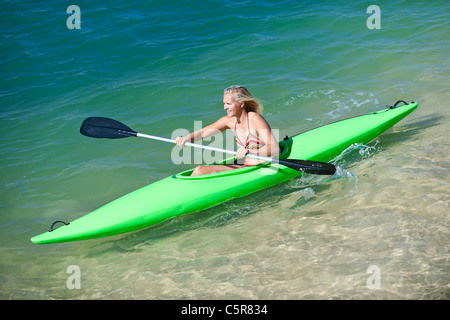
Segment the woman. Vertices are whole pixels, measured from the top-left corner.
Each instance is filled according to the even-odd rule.
[[[232,86],[224,90],[223,104],[227,115],[221,118],[214,123],[201,129],[189,134],[184,137],[178,137],[176,140],[177,145],[184,147],[185,142],[194,142],[217,133],[217,129],[221,132],[227,129],[231,129],[235,134],[238,147],[236,159],[242,159],[249,153],[269,157],[276,157],[280,152],[278,144],[273,134],[269,125],[262,116],[262,104],[251,96],[250,92],[245,87],[239,86]],[[191,175],[199,175],[219,172],[239,168],[256,165],[262,161],[246,157],[243,165],[236,164],[197,166]]]

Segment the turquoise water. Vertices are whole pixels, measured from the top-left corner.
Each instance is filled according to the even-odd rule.
[[[381,29],[367,28],[367,6],[376,3],[340,1],[174,1],[76,1],[81,11],[81,29],[67,29],[67,1],[2,1],[0,7],[1,42],[0,134],[0,223],[1,227],[0,298],[7,299],[450,299],[449,137],[450,66],[449,23],[450,4],[446,1],[377,1],[381,11]],[[222,89],[233,84],[243,84],[265,104],[265,117],[282,137],[345,118],[377,110],[398,100],[417,101],[420,108],[371,144],[353,146],[334,161],[339,171],[333,179],[307,176],[197,214],[177,218],[157,226],[129,234],[75,243],[40,246],[31,244],[30,237],[46,231],[54,220],[71,221],[122,195],[192,166],[176,166],[169,160],[173,145],[144,139],[96,140],[79,135],[79,126],[87,116],[104,116],[120,120],[141,132],[169,138],[177,128],[194,129],[194,121],[212,122],[223,116]],[[68,266],[77,265],[81,271],[81,289],[67,288]],[[380,286],[370,290],[368,267],[378,266]]]

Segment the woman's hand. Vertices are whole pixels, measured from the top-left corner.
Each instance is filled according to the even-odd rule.
[[[241,147],[237,150],[236,155],[236,159],[240,159],[245,157],[249,152],[249,150],[245,148]]]
[[[187,138],[185,137],[178,137],[175,139],[175,143],[179,146],[182,147],[186,147],[185,144],[187,142]]]

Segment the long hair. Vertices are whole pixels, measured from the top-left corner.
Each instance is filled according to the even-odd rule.
[[[241,86],[234,85],[229,87],[224,90],[224,94],[231,94],[236,102],[241,103],[243,102],[246,108],[247,112],[254,111],[252,112],[256,112],[261,115],[262,115],[263,107],[262,103],[257,100],[258,99],[253,98],[249,91],[245,87]]]

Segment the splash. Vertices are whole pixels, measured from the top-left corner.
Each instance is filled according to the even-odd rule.
[[[363,160],[366,162],[368,161],[374,163],[373,156],[376,151],[377,153],[377,146],[380,140],[377,140],[374,145],[367,145],[359,143],[354,143],[344,150],[341,154],[337,156],[330,162],[334,164],[337,168],[337,175],[344,172],[346,167],[350,167],[356,163]]]

